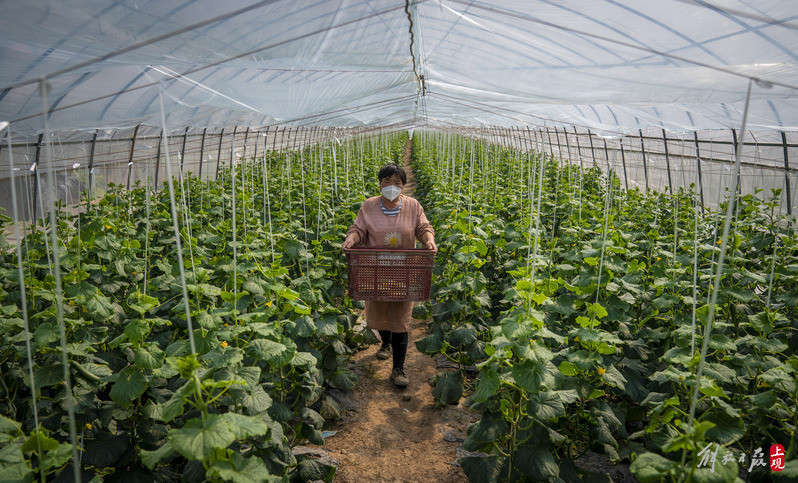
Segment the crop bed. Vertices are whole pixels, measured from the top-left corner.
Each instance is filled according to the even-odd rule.
[[[435,228],[441,250],[433,291],[435,302],[426,306],[431,334],[416,345],[424,354],[444,354],[462,369],[440,374],[433,393],[441,404],[452,404],[467,394],[482,419],[471,428],[463,449],[485,453],[459,460],[471,481],[536,481],[589,479],[573,462],[590,449],[614,460],[632,460],[631,470],[640,481],[762,481],[775,476],[787,481],[798,478],[798,385],[798,242],[793,219],[777,215],[779,192],[738,197],[711,332],[705,338],[711,293],[720,251],[723,214],[700,211],[691,192],[672,194],[621,190],[615,175],[459,138],[432,136],[415,147],[416,193]],[[786,451],[786,470],[776,474],[768,467],[771,444],[782,444]],[[475,381],[468,380],[464,367],[476,365],[480,372]],[[703,372],[695,404],[692,400],[699,364]],[[751,466],[753,456],[764,453],[764,464]]]
[[[715,286],[724,214],[701,210],[691,192],[672,194],[621,190],[615,175],[448,134],[416,133],[413,156],[417,195],[436,231],[439,247],[430,302],[416,307],[413,315],[429,319],[429,335],[416,344],[421,353],[446,355],[460,368],[437,375],[433,395],[441,406],[465,401],[481,414],[462,446],[472,454],[459,460],[470,481],[572,481],[592,479],[573,463],[589,450],[626,462],[640,481],[724,481],[798,478],[798,356],[798,240],[792,218],[777,213],[779,192],[737,197],[720,287]],[[376,340],[370,330],[355,330],[358,305],[346,295],[346,264],[340,245],[363,200],[377,193],[376,172],[386,161],[399,159],[407,134],[357,139],[237,161],[211,182],[190,176],[172,183],[178,207],[173,219],[168,189],[114,187],[73,214],[58,210],[58,272],[45,222],[26,226],[18,260],[15,244],[1,247],[0,392],[0,481],[72,480],[76,460],[82,480],[125,481],[332,481],[336,469],[291,451],[298,443],[324,444],[324,422],[338,418],[341,410],[325,390],[353,388],[357,376],[346,368],[349,354]],[[774,442],[785,446],[786,469],[778,474],[752,464],[758,448],[766,455]],[[702,456],[707,448],[717,452],[713,469]],[[181,272],[173,223],[179,226]],[[714,311],[709,311],[712,292],[718,292]],[[466,368],[479,368],[476,379]]]

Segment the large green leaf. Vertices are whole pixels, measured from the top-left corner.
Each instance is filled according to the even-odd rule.
[[[489,367],[484,367],[480,372],[476,387],[471,399],[475,402],[485,402],[497,392],[500,386],[500,379],[498,373],[493,369]]]
[[[671,472],[676,470],[677,463],[669,460],[660,455],[653,453],[643,453],[636,458],[630,466],[630,470],[641,483],[658,483],[669,480],[668,476]]]
[[[132,401],[142,395],[147,388],[149,383],[146,375],[132,367],[128,367],[121,372],[113,385],[109,394],[112,400],[124,407],[130,405]]]
[[[475,451],[497,441],[507,434],[507,424],[500,415],[490,414],[483,414],[481,420],[475,424],[462,445],[466,451]]]
[[[501,475],[506,474],[503,470],[506,464],[506,458],[502,456],[467,456],[458,460],[470,483],[488,483],[497,482],[502,480]]]
[[[219,415],[212,414],[204,417],[204,421],[199,419],[193,419],[189,421],[181,428],[169,430],[169,440],[175,450],[188,459],[205,460],[211,456],[216,449],[224,449],[235,441],[235,434],[228,420]]]
[[[274,368],[278,368],[288,364],[293,357],[293,353],[283,344],[269,339],[261,338],[250,342],[247,347],[247,352],[255,357],[259,359],[265,360]]]
[[[130,435],[127,433],[113,434],[105,432],[101,432],[95,436],[95,439],[91,440],[85,444],[82,461],[86,464],[97,467],[104,468],[115,466],[125,452],[130,446]]]
[[[462,375],[460,371],[452,371],[443,373],[439,376],[432,392],[434,399],[439,403],[445,405],[454,404],[458,402],[462,396],[464,391]]]
[[[515,466],[534,481],[547,481],[559,477],[559,467],[554,457],[547,447],[541,445],[533,445],[529,446],[523,446],[517,451],[513,461]]]
[[[215,473],[221,479],[235,483],[256,483],[278,481],[283,481],[282,478],[270,474],[268,468],[261,458],[253,456],[247,458],[237,455],[229,461],[220,460],[215,462],[209,470],[209,474]],[[310,480],[301,480],[304,481],[312,481]]]

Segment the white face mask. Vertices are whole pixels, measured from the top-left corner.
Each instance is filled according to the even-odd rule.
[[[394,185],[389,185],[381,189],[382,195],[390,201],[394,200],[398,197],[401,192],[401,188]]]

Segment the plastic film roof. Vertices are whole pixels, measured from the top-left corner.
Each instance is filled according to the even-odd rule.
[[[748,123],[751,130],[798,130],[798,10],[792,1],[590,0],[527,0],[477,1],[455,0],[338,0],[194,1],[106,0],[32,1],[4,0],[0,6],[0,121],[11,121],[15,133],[32,134],[43,131],[40,79],[46,78],[50,130],[94,130],[144,125],[161,126],[161,91],[168,128],[283,125],[302,126],[380,127],[515,125],[579,126],[600,131],[629,132],[653,126],[675,131],[739,128],[749,83],[753,78]]]

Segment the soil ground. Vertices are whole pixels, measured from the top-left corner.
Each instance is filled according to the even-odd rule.
[[[411,384],[405,388],[397,388],[390,382],[391,360],[376,359],[377,344],[352,356],[352,368],[359,374],[359,382],[344,402],[345,411],[342,420],[327,429],[338,431],[335,435],[328,438],[323,448],[334,458],[340,461],[335,482],[396,482],[413,481],[462,482],[468,480],[456,462],[458,450],[468,425],[477,420],[477,415],[461,405],[442,408],[436,407],[427,381],[437,373],[433,359],[416,351],[415,342],[426,335],[426,323],[414,319],[410,333],[405,370]],[[411,142],[407,142],[403,160],[408,177],[403,193],[412,196],[415,183],[409,163]]]

